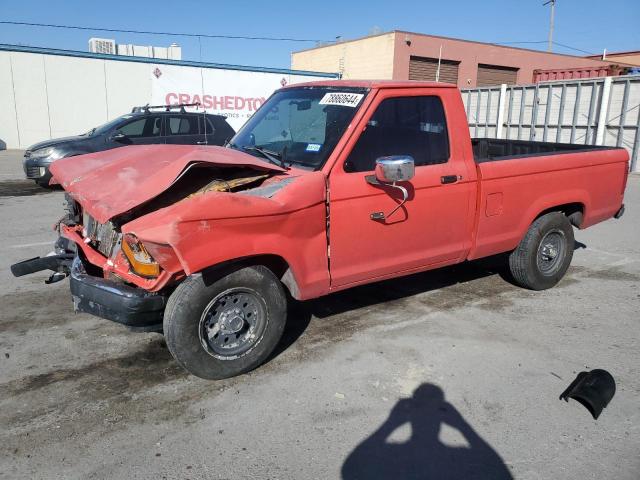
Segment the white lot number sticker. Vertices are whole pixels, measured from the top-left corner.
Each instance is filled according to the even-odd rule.
[[[326,93],[322,99],[320,100],[319,104],[324,105],[334,105],[345,106],[353,108],[357,106],[364,95],[362,94],[343,92],[332,92],[330,93]]]

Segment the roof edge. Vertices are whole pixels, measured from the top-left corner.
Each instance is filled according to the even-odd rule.
[[[477,41],[445,36],[428,34],[403,30],[394,29],[390,31],[384,32],[379,34],[362,36],[357,38],[329,44],[296,51],[292,52],[292,55],[298,53],[306,52],[319,49],[355,42],[390,34],[406,34],[439,39],[462,42],[466,43],[484,45],[507,49],[532,52],[538,54],[560,56],[589,61],[613,64],[617,62],[606,60],[600,60],[586,56],[582,56],[560,53],[549,52],[528,48],[516,47],[497,43]]]
[[[400,31],[394,30],[390,31],[384,32],[377,34],[368,35],[352,39],[336,42],[326,44],[295,51],[291,51],[291,55],[304,52],[325,48],[336,46],[372,38],[398,33]]]
[[[474,44],[487,45],[500,48],[532,52],[538,54],[560,56],[573,58],[577,59],[595,61],[607,63],[616,63],[605,60],[601,60],[589,59],[588,57],[561,53],[550,52],[528,48],[516,47],[508,45],[504,45],[497,43],[469,40],[443,36],[426,34],[422,33],[400,30],[394,30],[393,33],[398,33],[422,36],[427,37],[442,39]]]
[[[41,47],[6,44],[0,44],[0,51],[40,54],[81,58],[139,63],[171,65],[180,66],[186,66],[202,68],[232,70],[265,73],[273,73],[289,75],[296,75],[313,76],[323,78],[339,78],[339,73],[331,73],[301,70],[297,70],[280,68],[260,67],[215,63],[190,61],[184,60],[173,60],[143,57],[125,56],[106,54],[98,54],[89,52]]]
[[[609,51],[606,52],[606,56],[613,55],[623,55],[640,54],[640,50],[631,50],[627,51],[613,51],[609,52]],[[602,54],[597,54],[593,55],[585,55],[584,58],[597,58],[602,56]]]

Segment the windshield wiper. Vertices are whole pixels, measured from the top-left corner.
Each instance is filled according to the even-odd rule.
[[[261,154],[265,158],[274,164],[288,170],[291,167],[287,167],[280,153],[269,150],[262,147],[256,146],[243,146],[242,149],[248,151],[255,151]]]

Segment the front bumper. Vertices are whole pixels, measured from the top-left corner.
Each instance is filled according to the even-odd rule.
[[[52,160],[47,158],[31,158],[25,157],[23,160],[23,167],[26,177],[26,178],[34,180],[47,180],[51,178],[51,174],[49,170]]]
[[[87,274],[80,258],[76,257],[73,262],[70,275],[70,287],[75,311],[84,312],[122,324],[136,331],[160,331],[167,299],[167,295],[149,292],[143,289],[129,286],[117,282]]]

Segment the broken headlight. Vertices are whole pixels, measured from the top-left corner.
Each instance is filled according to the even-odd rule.
[[[122,239],[121,249],[125,257],[128,261],[133,272],[142,277],[153,278],[157,277],[160,273],[160,266],[148,252],[142,243],[132,234],[125,234]]]

